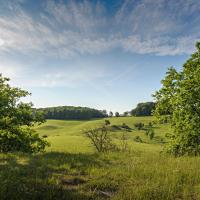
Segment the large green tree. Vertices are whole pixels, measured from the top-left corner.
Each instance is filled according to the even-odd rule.
[[[196,46],[197,50],[186,62],[180,72],[176,71],[173,67],[169,68],[165,78],[161,82],[163,87],[158,91],[156,92],[154,96],[156,100],[156,108],[154,114],[159,118],[169,116],[173,132],[170,136],[170,141],[166,149],[168,152],[172,153],[177,156],[184,155],[200,155],[200,43],[197,43]]]
[[[40,124],[44,121],[41,113],[35,111],[32,107],[32,103],[24,103],[19,100],[23,97],[25,97],[30,94],[26,91],[19,88],[9,86],[9,78],[5,78],[0,73],[0,152],[22,151],[25,152],[35,152],[42,151],[48,143],[41,138],[39,136],[32,127],[36,124]]]

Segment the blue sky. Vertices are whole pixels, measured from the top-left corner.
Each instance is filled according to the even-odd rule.
[[[195,42],[200,40],[200,0],[194,0],[92,0],[13,0],[0,0],[0,73],[11,78],[11,83],[32,92],[32,96],[25,101],[32,101],[36,107],[41,107],[63,105],[85,106],[122,112],[133,108],[139,102],[152,101],[151,94],[160,87],[160,82],[169,66],[175,66],[178,70],[193,51]]]

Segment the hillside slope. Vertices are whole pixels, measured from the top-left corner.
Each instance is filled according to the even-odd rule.
[[[104,120],[80,121],[71,121],[49,120],[44,124],[35,129],[42,136],[46,135],[47,140],[51,142],[51,147],[47,148],[47,152],[33,155],[18,153],[0,154],[0,199],[5,200],[9,199],[16,200],[20,199],[24,200],[29,199],[43,199],[52,200],[56,199],[63,200],[90,200],[94,199],[133,200],[196,200],[200,199],[200,157],[185,157],[177,158],[161,153],[162,147],[165,141],[165,133],[170,132],[169,125],[154,125],[155,137],[152,141],[146,136],[144,131],[135,130],[134,123],[141,122],[147,124],[155,119],[151,117],[125,117],[121,118],[110,118],[111,125],[120,125],[125,122],[132,130],[127,132],[128,136],[129,151],[125,152],[114,152],[106,154],[100,154],[95,152],[88,139],[84,137],[83,130],[93,127],[97,127],[104,122]],[[113,140],[119,145],[120,143],[120,135],[123,132],[119,130],[111,132]],[[141,136],[142,142],[137,142],[133,139],[137,136]]]

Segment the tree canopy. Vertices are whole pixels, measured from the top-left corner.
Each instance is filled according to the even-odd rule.
[[[154,113],[159,119],[163,117],[163,114],[168,115],[170,119],[173,132],[173,134],[169,135],[170,141],[166,149],[167,151],[176,155],[200,155],[200,43],[197,43],[196,46],[197,50],[186,62],[183,66],[182,70],[179,72],[173,67],[169,68],[166,74],[166,76],[161,82],[163,87],[158,91],[156,92],[154,96],[156,100],[156,108]]]
[[[146,103],[141,103],[137,104],[137,107],[131,111],[131,115],[134,116],[150,116],[152,115],[152,111],[153,111],[155,107],[155,103],[153,102],[144,102]]]
[[[21,98],[31,94],[26,91],[16,87],[12,87],[8,84],[9,78],[3,77],[0,73],[0,152],[20,151],[27,152],[37,152],[43,150],[47,144],[47,142],[40,138],[31,127],[33,127],[35,124],[42,123],[44,120],[40,112],[33,112],[32,103],[24,103],[20,101]]]
[[[104,110],[102,111],[86,107],[82,107],[66,106],[60,106],[58,107],[54,107],[44,108],[38,109],[38,110],[43,112],[46,119],[51,119],[70,120],[86,120],[96,118],[104,118],[108,116],[106,111]]]
[[[119,112],[115,112],[115,117],[120,117],[120,116]]]

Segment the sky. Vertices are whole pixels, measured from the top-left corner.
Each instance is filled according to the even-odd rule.
[[[196,41],[200,41],[200,0],[194,0],[71,0],[0,0],[0,73],[10,78],[13,86],[22,87],[33,94],[24,101],[32,101],[35,107],[44,107],[66,105],[94,107],[103,110],[124,112],[133,109],[140,102],[153,101],[152,94],[161,87],[160,81],[164,76],[168,67],[173,66],[179,70],[183,64],[195,49],[194,46]]]

